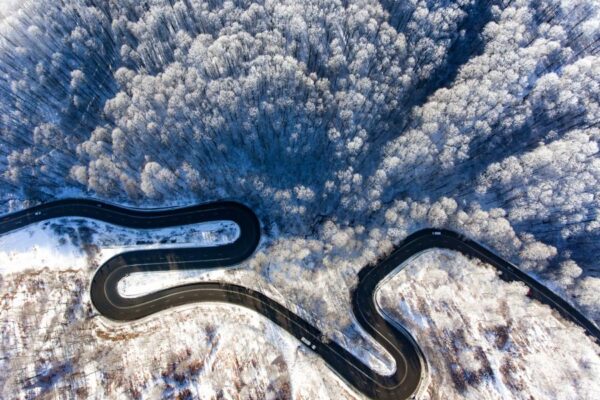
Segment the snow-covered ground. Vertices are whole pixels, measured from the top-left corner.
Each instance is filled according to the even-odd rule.
[[[2,331],[0,370],[13,372],[1,375],[0,393],[16,393],[16,399],[30,396],[53,397],[76,393],[77,398],[188,397],[331,399],[357,397],[317,356],[260,315],[234,306],[211,304],[190,305],[169,310],[133,323],[115,324],[104,319],[92,308],[87,288],[95,267],[119,250],[161,246],[218,245],[234,240],[239,234],[237,226],[228,222],[140,232],[82,219],[64,219],[38,224],[0,237],[1,266],[0,271],[0,320]],[[377,299],[390,318],[407,326],[425,352],[430,365],[430,382],[424,397],[433,399],[462,398],[490,399],[533,395],[537,398],[591,399],[600,389],[593,378],[600,375],[600,350],[579,328],[567,322],[549,308],[527,298],[524,285],[500,281],[495,270],[451,251],[433,250],[418,256],[382,286]],[[311,313],[285,298],[290,289],[267,283],[254,264],[271,255],[274,261],[278,246],[294,246],[281,241],[266,242],[250,262],[234,269],[136,274],[126,278],[120,289],[124,294],[132,296],[188,282],[218,280],[241,284],[262,291],[301,315]],[[339,314],[346,312],[350,328],[333,332],[333,336],[381,373],[393,367],[381,348],[368,339],[352,319],[349,305],[339,305],[332,321],[319,321],[329,327],[339,326]],[[323,292],[323,298],[335,301],[337,295]],[[334,280],[336,272],[332,269],[327,276]],[[322,278],[311,283],[317,286]]]
[[[38,269],[46,267],[54,269],[82,269],[86,267],[87,262],[82,249],[69,240],[61,239],[50,229],[47,222],[41,222],[11,233],[0,236],[0,273],[20,272],[24,269]]]
[[[195,247],[216,246],[232,242],[239,236],[239,227],[233,222],[223,221],[152,230],[135,230],[83,218],[62,218],[30,225],[25,228],[0,236],[0,274],[20,273],[25,270],[38,270],[47,268],[53,271],[68,270],[88,270],[90,279],[95,269],[113,256],[124,251],[171,247]],[[395,363],[375,341],[371,340],[351,317],[350,304],[347,300],[348,289],[335,270],[317,270],[319,278],[311,280],[315,287],[328,283],[337,290],[325,290],[316,314],[313,304],[299,303],[296,299],[316,294],[303,288],[303,282],[297,279],[281,281],[279,270],[275,283],[260,267],[271,255],[281,262],[277,269],[289,267],[286,273],[293,274],[299,272],[284,260],[280,260],[282,250],[287,252],[290,243],[276,241],[260,248],[260,252],[247,263],[229,269],[173,271],[131,274],[119,283],[119,290],[125,296],[134,297],[162,289],[187,283],[203,281],[222,281],[242,285],[266,294],[321,328],[380,373],[392,372]],[[290,297],[290,292],[297,292],[297,297]],[[321,312],[328,314],[327,319]]]
[[[60,218],[30,225],[22,229],[0,236],[0,273],[19,272],[25,268],[30,269],[50,268],[54,270],[65,269],[86,268],[88,264],[85,250],[92,242],[98,252],[96,262],[102,263],[115,254],[129,250],[138,250],[159,247],[183,247],[187,246],[202,247],[221,245],[235,241],[240,234],[238,225],[230,221],[215,221],[170,228],[142,230],[126,228],[92,220],[77,218]]]
[[[65,393],[69,386],[94,397],[113,396],[120,393],[141,393],[153,398],[158,394],[139,389],[155,378],[146,375],[133,377],[127,390],[122,388],[113,393],[112,383],[102,381],[110,368],[102,366],[102,358],[95,355],[89,358],[96,360],[98,367],[93,371],[105,371],[99,376],[89,377],[91,366],[82,367],[69,360],[72,356],[71,351],[83,354],[95,352],[94,346],[77,347],[89,341],[86,337],[91,334],[88,319],[97,320],[108,331],[116,328],[120,333],[120,340],[135,335],[135,327],[153,323],[162,326],[169,326],[169,321],[186,310],[195,309],[193,305],[163,312],[131,326],[127,324],[115,325],[105,320],[92,308],[87,287],[96,267],[114,255],[123,251],[162,247],[217,246],[234,241],[239,235],[239,227],[232,222],[224,221],[153,230],[132,230],[92,220],[77,218],[61,218],[31,225],[25,228],[0,236],[0,272],[3,297],[0,315],[3,331],[1,371],[15,370],[15,377],[35,377],[41,375],[44,382],[33,386],[6,377],[0,386],[2,393],[15,392],[24,395],[50,393]],[[261,328],[250,341],[259,344],[276,343],[290,369],[291,382],[285,384],[295,392],[294,398],[331,398],[333,393],[349,391],[314,354],[298,359],[294,347],[302,347],[295,339],[256,314],[232,305],[198,305],[203,318],[196,318],[194,329],[202,333],[202,327],[215,325],[227,315],[248,314],[260,322]],[[306,314],[311,311],[290,304],[278,290],[270,285],[250,266],[244,264],[236,269],[204,271],[184,271],[130,275],[119,286],[124,295],[135,296],[184,283],[212,280],[218,280],[241,284],[262,291],[298,312]],[[346,338],[348,343],[356,343],[352,350],[376,369],[384,372],[393,367],[375,342],[359,338]],[[45,352],[42,348],[48,343],[53,343],[51,361],[44,361],[42,366],[34,359]],[[210,378],[208,383],[196,383],[196,389],[189,389],[193,395],[209,395]],[[240,321],[240,326],[230,331],[225,326],[223,332],[243,332],[245,324]],[[204,317],[212,306],[217,310],[212,312],[213,320]],[[156,348],[154,344],[147,341],[139,347]],[[84,381],[72,376],[84,373],[87,377]],[[308,373],[305,369],[315,370],[315,362],[320,373]],[[260,381],[253,378],[253,385],[260,389]],[[257,369],[266,363],[252,361]],[[135,355],[127,353],[121,356],[126,360]],[[241,398],[248,398],[250,392],[244,391]],[[130,360],[136,365],[142,361]],[[170,340],[178,341],[174,335]],[[186,316],[185,321],[194,319]],[[308,379],[310,384],[301,383]],[[324,385],[322,380],[331,381]]]
[[[0,323],[2,327],[0,371],[12,371],[0,374],[0,398],[60,397],[73,396],[77,398],[277,398],[313,399],[320,398],[353,398],[351,392],[325,365],[316,355],[311,353],[294,338],[257,314],[239,307],[220,304],[189,305],[155,315],[134,323],[116,324],[104,319],[92,308],[87,288],[95,267],[117,253],[128,250],[172,246],[216,246],[234,241],[239,235],[239,226],[228,221],[190,225],[179,228],[137,231],[86,219],[63,218],[37,224],[0,236]],[[182,275],[192,280],[227,278],[226,271],[214,271],[210,274],[194,271],[171,276],[160,274],[132,278],[138,290],[145,292],[179,284]]]
[[[549,307],[527,297],[527,287],[521,283],[508,283],[500,280],[494,268],[456,252],[445,250],[433,250],[421,254],[409,262],[404,269],[382,286],[377,296],[378,303],[389,317],[407,327],[423,350],[430,366],[430,383],[423,398],[428,399],[585,399],[597,399],[600,392],[600,348],[577,326],[567,321]]]
[[[329,371],[322,361],[285,332],[258,315],[239,307],[214,304],[191,305],[150,317],[136,323],[118,324],[107,322],[91,309],[87,287],[87,274],[83,271],[51,271],[46,269],[29,273],[13,274],[10,279],[1,281],[0,317],[2,326],[0,370],[0,397],[18,399],[33,398],[61,398],[128,399],[132,398],[277,399],[353,398],[349,390]]]

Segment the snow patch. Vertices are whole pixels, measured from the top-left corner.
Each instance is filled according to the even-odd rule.
[[[0,273],[17,272],[25,268],[30,269],[50,268],[54,270],[87,269],[88,263],[84,249],[86,245],[93,245],[99,252],[97,260],[100,265],[113,256],[126,251],[160,248],[203,247],[218,246],[234,242],[241,234],[238,225],[231,221],[214,221],[169,228],[140,230],[127,228],[98,221],[79,218],[60,218],[33,224],[21,229],[0,236]]]

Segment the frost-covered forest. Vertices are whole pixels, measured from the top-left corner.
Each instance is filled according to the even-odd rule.
[[[308,265],[297,254],[312,253],[311,240],[346,260],[357,251],[371,262],[417,226],[447,226],[470,234],[560,289],[589,315],[599,321],[600,272],[595,255],[600,251],[600,160],[598,153],[600,106],[600,3],[590,0],[395,1],[391,0],[143,1],[5,0],[0,8],[0,195],[3,211],[76,193],[136,205],[168,205],[227,198],[240,200],[256,209],[268,230],[295,240],[294,262],[304,269]]]
[[[95,197],[133,206],[170,206],[225,198],[241,201],[257,211],[266,237],[244,273],[256,273],[251,280],[340,341],[355,344],[363,339],[350,317],[349,291],[355,283],[357,270],[385,255],[407,235],[422,227],[447,227],[463,233],[495,250],[558,291],[595,321],[600,323],[600,154],[600,3],[595,0],[230,0],[0,0],[0,209],[2,213],[66,196]],[[2,317],[18,339],[3,343],[3,353],[12,354],[28,343],[16,321],[25,318],[8,296]],[[77,281],[72,308],[64,299],[58,305],[63,324],[71,324],[88,311],[80,308],[87,283]],[[2,276],[0,284],[23,294],[42,284],[34,277]],[[62,364],[49,356],[27,374],[51,378],[75,364]],[[56,276],[45,283],[49,288],[70,281]],[[272,387],[286,391],[285,377]],[[87,273],[76,273],[77,279],[89,279]],[[159,379],[172,379],[170,370]]]

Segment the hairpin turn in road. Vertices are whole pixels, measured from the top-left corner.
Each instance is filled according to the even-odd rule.
[[[353,310],[360,325],[382,345],[394,359],[397,368],[391,375],[380,375],[334,341],[327,340],[321,331],[277,302],[258,292],[241,286],[218,282],[203,282],[173,287],[135,298],[122,297],[118,290],[118,282],[130,273],[169,270],[218,268],[236,265],[251,257],[260,240],[260,224],[254,213],[247,207],[238,203],[225,201],[173,209],[142,210],[126,208],[98,201],[85,199],[67,199],[48,203],[1,217],[0,222],[0,235],[36,222],[59,217],[84,217],[130,228],[153,229],[228,219],[240,227],[240,236],[232,243],[216,247],[155,249],[126,252],[110,259],[98,268],[92,279],[90,296],[94,307],[107,318],[122,321],[135,320],[169,308],[194,302],[223,302],[242,306],[260,313],[293,335],[308,348],[320,355],[339,376],[363,394],[374,399],[407,399],[415,396],[423,382],[427,367],[424,356],[412,336],[401,326],[385,318],[379,309],[374,297],[379,285],[406,261],[420,252],[433,248],[453,249],[479,259],[501,270],[501,278],[510,281],[523,281],[530,289],[530,296],[555,308],[565,317],[583,327],[592,336],[600,342],[600,331],[593,323],[553,292],[514,266],[478,244],[452,231],[431,229],[422,230],[408,237],[384,260],[360,271],[358,284],[352,295]]]

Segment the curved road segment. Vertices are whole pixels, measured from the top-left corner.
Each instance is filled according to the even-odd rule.
[[[280,304],[260,293],[240,286],[218,282],[195,283],[171,288],[134,298],[121,297],[117,288],[118,282],[127,275],[136,272],[159,271],[175,269],[202,269],[233,266],[249,258],[257,247],[260,237],[260,224],[254,212],[239,203],[225,201],[174,209],[141,210],[125,208],[93,200],[79,199],[66,199],[37,206],[0,218],[0,234],[24,227],[35,222],[62,217],[82,217],[95,219],[130,228],[153,229],[220,220],[234,221],[240,227],[240,236],[232,243],[216,247],[160,249],[127,252],[111,258],[96,271],[91,283],[91,299],[97,310],[106,317],[114,320],[127,321],[138,319],[171,307],[194,302],[221,302],[235,304],[257,311],[292,334],[307,347],[321,356],[340,377],[367,396],[376,399],[407,399],[415,396],[426,374],[427,364],[421,351],[411,335],[401,326],[385,319],[379,309],[374,296],[380,284],[399,270],[406,261],[419,253],[432,248],[442,248],[456,250],[490,264],[501,271],[501,278],[510,281],[522,281],[530,288],[529,295],[555,308],[565,317],[581,326],[600,343],[600,330],[590,321],[561,298],[514,266],[478,244],[452,231],[429,229],[419,231],[405,239],[386,259],[360,271],[358,284],[352,295],[353,310],[360,325],[388,351],[395,361],[396,369],[392,375],[379,375],[353,355],[335,342],[326,340],[322,332]]]

